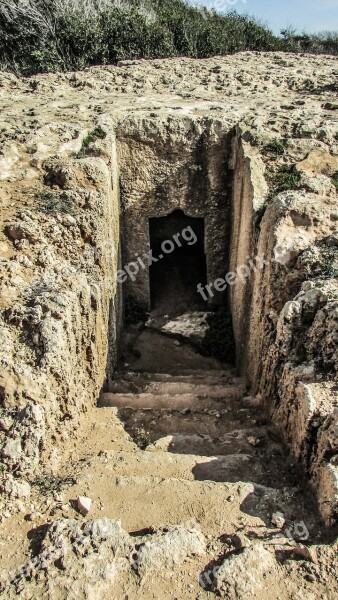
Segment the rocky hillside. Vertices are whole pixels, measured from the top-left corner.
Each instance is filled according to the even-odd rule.
[[[215,591],[225,598],[272,597],[263,593],[266,576],[278,599],[335,598],[338,592],[334,569],[338,546],[333,541],[338,512],[337,421],[338,317],[337,247],[338,129],[338,60],[331,56],[246,52],[222,58],[125,61],[115,66],[95,67],[79,72],[40,75],[24,79],[4,72],[0,74],[0,341],[0,431],[1,581],[3,598],[69,598],[72,588],[77,598],[187,598],[208,598]],[[195,474],[206,460],[199,445],[179,450],[176,464],[165,443],[151,460],[153,439],[140,450],[124,430],[122,416],[111,408],[96,408],[102,387],[115,375],[122,320],[121,295],[116,283],[121,241],[140,226],[131,218],[125,231],[121,213],[139,214],[161,194],[172,202],[186,193],[185,174],[198,171],[201,143],[210,193],[220,189],[220,169],[230,178],[225,183],[229,195],[230,271],[258,254],[267,262],[230,290],[230,302],[237,353],[237,376],[218,364],[210,367],[235,380],[241,410],[230,405],[235,424],[242,426],[240,410],[259,411],[244,426],[254,429],[240,439],[237,455],[255,447],[261,426],[272,425],[270,443],[278,456],[271,483],[279,492],[269,491],[267,482],[252,482],[247,466],[230,477],[227,462],[224,476],[200,482]],[[303,487],[309,495],[309,513],[315,522],[313,538],[289,537],[286,531],[309,518],[295,513],[299,489]],[[220,382],[208,381],[206,427],[225,414],[214,405],[213,394],[228,401]],[[194,386],[190,393],[199,398],[198,379],[211,376],[198,364],[192,374],[177,372],[179,391],[173,395],[184,396],[185,384]],[[91,522],[74,508],[71,495],[93,495],[99,486]],[[278,482],[280,456],[288,457],[293,466],[291,480]],[[215,451],[220,456],[220,430],[215,425]],[[209,504],[218,515],[215,519],[207,515]],[[133,497],[141,508],[133,515]],[[272,543],[277,534],[282,548]],[[264,465],[264,452],[256,463]]]

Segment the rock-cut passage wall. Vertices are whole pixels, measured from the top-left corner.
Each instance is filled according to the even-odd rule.
[[[34,196],[29,188],[18,187],[17,198],[18,209],[4,225],[10,251],[9,257],[1,262],[2,285],[0,332],[1,339],[0,360],[2,367],[0,377],[1,429],[0,435],[1,491],[13,498],[29,491],[22,478],[32,479],[45,465],[51,472],[63,457],[63,441],[73,438],[75,443],[78,427],[87,411],[94,406],[116,353],[119,312],[116,279],[119,250],[119,196],[115,141],[111,126],[106,128],[106,136],[94,156],[45,160],[39,181],[33,181]]]
[[[164,216],[179,208],[188,215],[205,218],[205,249],[207,260],[207,277],[209,283],[241,268],[241,275],[225,294],[213,297],[212,301],[225,302],[228,294],[235,337],[238,369],[247,379],[258,401],[262,402],[316,491],[323,516],[328,519],[336,515],[338,502],[337,467],[334,459],[338,451],[334,378],[338,366],[337,355],[337,328],[337,282],[317,278],[307,281],[314,259],[321,252],[316,246],[337,244],[337,239],[331,235],[335,228],[331,215],[335,205],[335,195],[321,198],[306,191],[284,193],[270,200],[266,212],[268,189],[264,163],[257,148],[249,142],[250,138],[239,128],[229,131],[216,119],[183,118],[151,119],[126,119],[118,128],[118,152],[121,174],[123,237],[123,261],[127,264],[150,249],[148,218]],[[147,268],[133,281],[126,281],[124,291],[148,308],[150,304],[149,276]]]
[[[150,248],[149,229],[149,218],[166,216],[179,208],[186,216],[204,218],[207,277],[209,283],[224,275],[229,263],[230,233],[231,179],[228,165],[231,151],[231,136],[226,126],[220,121],[204,117],[171,117],[157,118],[146,117],[138,119],[129,118],[120,123],[117,130],[118,152],[121,182],[121,203],[123,230],[122,249],[123,266],[149,253]],[[129,278],[125,281],[123,289],[125,297],[130,296],[148,310],[150,306],[149,269],[141,269],[134,281]],[[223,299],[216,293],[210,300],[210,304],[216,304]]]
[[[113,124],[100,121],[101,137],[88,152],[64,159],[49,159],[43,162],[39,179],[18,184],[15,208],[3,225],[9,250],[0,265],[2,281],[0,331],[2,344],[0,386],[1,416],[0,448],[2,476],[1,491],[12,496],[23,494],[22,479],[33,477],[46,463],[51,471],[61,459],[63,440],[75,436],[83,414],[96,403],[101,388],[113,371],[117,352],[121,305],[116,279],[118,269],[150,251],[149,218],[166,216],[179,208],[188,216],[204,219],[207,277],[210,284],[257,256],[264,257],[264,263],[228,290],[236,342],[238,367],[285,437],[289,447],[316,489],[322,513],[328,519],[337,513],[338,495],[336,455],[338,451],[337,410],[334,398],[334,383],[338,367],[337,345],[338,317],[337,280],[312,275],[337,245],[333,209],[336,197],[307,192],[284,192],[271,201],[260,223],[267,192],[263,161],[240,129],[229,131],[226,123],[207,117],[125,117],[116,127],[116,142]],[[134,281],[128,280],[123,284],[123,297],[130,295],[146,308],[150,305],[149,272],[145,268]],[[209,304],[223,302],[227,295],[214,295]],[[120,219],[123,232],[120,240]]]
[[[328,520],[338,515],[338,469],[337,465],[338,443],[336,390],[338,367],[338,287],[334,272],[334,263],[337,259],[338,238],[336,228],[336,193],[327,177],[328,194],[322,195],[304,190],[285,192],[270,200],[262,220],[261,209],[267,191],[263,180],[264,166],[256,152],[239,136],[234,141],[233,165],[234,173],[232,215],[231,269],[248,263],[247,257],[258,257],[257,268],[230,290],[230,299],[237,349],[238,366],[241,374],[245,375],[257,400],[265,406],[273,422],[279,429],[292,453],[316,491],[322,516]],[[306,184],[316,189],[317,184],[314,172]]]

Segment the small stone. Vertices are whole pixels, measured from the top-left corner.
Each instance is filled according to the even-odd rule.
[[[77,499],[77,506],[82,515],[86,516],[89,512],[91,507],[92,501],[90,498],[86,497],[79,496]]]
[[[163,535],[161,533],[153,536],[140,547],[138,551],[137,570],[142,577],[156,569],[171,569],[175,565],[181,564],[186,561],[188,557],[197,556],[203,556],[206,551],[206,544],[204,536],[200,531],[193,529],[189,530],[182,526],[178,526],[171,529]]]
[[[272,522],[276,527],[281,529],[282,528],[284,527],[286,521],[285,520],[283,513],[279,512],[277,512],[272,515]]]
[[[19,512],[23,512],[25,511],[25,507],[23,503],[21,501],[17,501],[16,505]]]
[[[34,515],[34,513],[30,513],[25,516],[25,520],[30,522],[34,520],[35,513]]]
[[[65,224],[75,225],[76,223],[76,219],[71,215],[67,215],[64,220]]]
[[[5,242],[0,242],[0,254],[4,254],[8,252],[9,250],[9,245]]]
[[[32,265],[32,263],[28,257],[29,256],[23,255],[22,255],[18,258],[18,262],[23,265],[27,267],[31,267]]]
[[[5,418],[0,419],[0,429],[6,432],[10,430],[13,424],[13,420],[9,418],[3,417]]]
[[[37,520],[43,518],[43,514],[40,512],[35,512],[34,515],[34,520]]]
[[[249,436],[248,438],[247,436],[247,441],[250,445],[255,446],[257,446],[259,441],[258,439],[253,436]]]
[[[22,441],[18,440],[9,439],[6,443],[2,451],[2,456],[9,459],[14,460],[18,459],[21,455],[22,451],[21,446],[21,442]]]
[[[31,487],[28,482],[29,481],[22,481],[13,479],[11,483],[11,497],[14,498],[29,498],[29,497],[31,493]]]
[[[247,396],[243,398],[242,402],[244,406],[253,407],[254,407],[258,406],[261,402],[261,396],[259,395],[255,396]]]
[[[268,575],[276,572],[277,564],[273,555],[264,548],[262,544],[257,544],[244,549],[242,553],[231,555],[225,559],[223,563],[217,568],[215,577],[212,583],[212,587],[213,591],[217,591],[222,598],[228,598],[229,600],[253,598],[259,598],[266,587],[266,579]]]
[[[299,544],[295,544],[297,545],[293,546],[293,551],[295,555],[307,561],[309,561],[313,563],[317,563],[316,551],[312,548]]]
[[[34,344],[35,345],[39,345],[39,343],[40,339],[38,334],[35,334],[32,339],[32,340]]]

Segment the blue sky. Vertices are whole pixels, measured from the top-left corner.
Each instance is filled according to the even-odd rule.
[[[280,30],[291,24],[299,31],[317,32],[325,30],[338,31],[338,0],[187,0],[192,4],[201,4],[224,11],[233,9],[241,13],[247,13],[255,16],[267,24],[275,33],[279,33]]]

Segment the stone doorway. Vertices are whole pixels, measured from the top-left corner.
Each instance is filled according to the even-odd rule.
[[[154,315],[176,315],[189,311],[208,310],[205,302],[197,291],[197,284],[207,285],[207,269],[205,249],[204,219],[186,216],[182,210],[176,210],[167,216],[149,219],[149,231],[150,245],[153,257],[157,259],[150,267],[150,288],[151,310]]]

